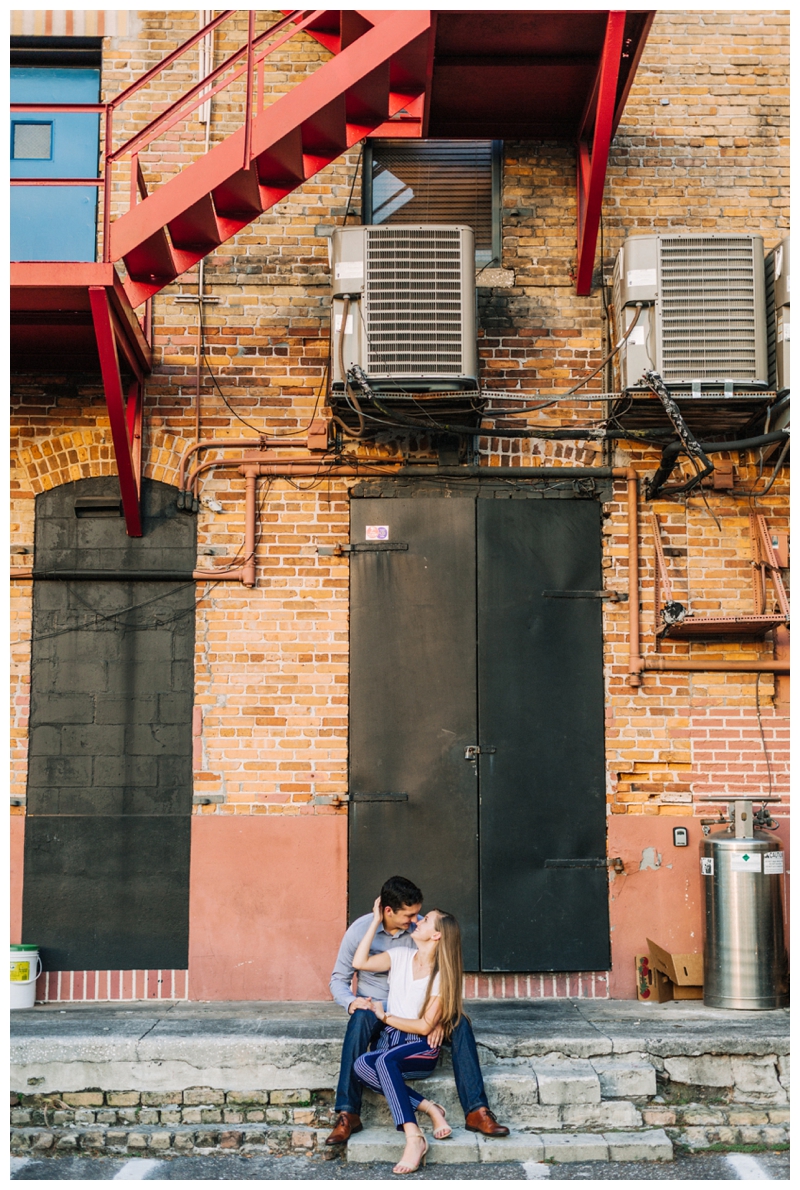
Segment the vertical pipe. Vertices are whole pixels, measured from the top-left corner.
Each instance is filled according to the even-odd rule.
[[[195,441],[199,443],[201,435],[201,391],[202,365],[204,344],[203,315],[204,283],[204,257],[199,261],[198,272],[198,321],[197,344],[196,380],[195,403]]]
[[[244,549],[245,555],[242,567],[242,581],[244,586],[254,587],[256,583],[256,571],[255,558],[256,536],[257,496],[257,486],[258,468],[245,468],[246,485],[245,508],[245,544]]]
[[[634,688],[642,685],[641,669],[642,665],[640,650],[639,567],[638,484],[636,472],[629,468],[626,474],[627,488],[628,539],[629,669],[628,684]]]
[[[775,629],[774,636],[774,659],[788,662],[790,655],[790,630],[784,625]],[[788,709],[790,701],[790,679],[787,672],[786,676],[776,675],[775,681],[774,706]]]

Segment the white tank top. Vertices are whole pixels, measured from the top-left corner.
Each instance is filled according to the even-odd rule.
[[[388,951],[390,957],[389,986],[387,1013],[396,1017],[414,1020],[419,1018],[424,1001],[429,978],[429,972],[420,979],[413,979],[413,960],[417,952],[416,947],[398,947]],[[432,989],[432,995],[438,995],[440,987],[440,976],[437,972]]]

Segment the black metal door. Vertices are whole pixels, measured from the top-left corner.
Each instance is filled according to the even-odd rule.
[[[603,862],[605,834],[601,604],[596,597],[564,598],[564,592],[601,590],[600,505],[591,500],[496,499],[466,496],[366,499],[352,501],[350,779],[350,918],[367,911],[384,878],[402,873],[421,885],[428,908],[438,904],[458,915],[464,932],[466,969],[498,971],[599,970],[610,965],[606,868],[581,868],[580,861]],[[466,748],[481,744],[476,762],[465,760]]]
[[[570,597],[570,591],[597,592],[602,588],[600,505],[592,500],[477,500],[480,771],[480,816],[482,969],[487,971],[604,970],[610,965],[606,868],[569,867],[570,862],[604,861],[606,849],[601,601],[589,595]]]
[[[357,545],[408,546],[407,550],[381,548],[354,553],[351,559],[350,866],[350,917],[369,911],[382,883],[391,875],[403,875],[422,887],[427,907],[439,906],[455,914],[463,926],[465,963],[473,970],[478,966],[477,776],[474,765],[464,761],[465,749],[476,743],[476,685],[474,501],[470,499],[355,499],[351,505],[351,541]],[[385,533],[384,541],[367,541],[367,528]],[[392,800],[366,800],[394,794]]]

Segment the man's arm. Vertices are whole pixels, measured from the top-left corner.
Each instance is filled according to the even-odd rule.
[[[342,940],[329,984],[333,999],[345,1009],[349,1011],[349,1006],[356,998],[352,990],[352,981],[355,971],[352,961],[361,938],[365,932],[356,921],[347,930]]]

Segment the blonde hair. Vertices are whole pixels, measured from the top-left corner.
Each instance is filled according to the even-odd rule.
[[[438,973],[440,977],[439,997],[442,1009],[441,1023],[445,1038],[449,1038],[463,1015],[463,965],[460,926],[454,916],[442,910],[435,909],[438,919],[437,928],[441,935],[436,947],[433,964],[420,1017],[424,1017],[431,997],[434,981]]]

